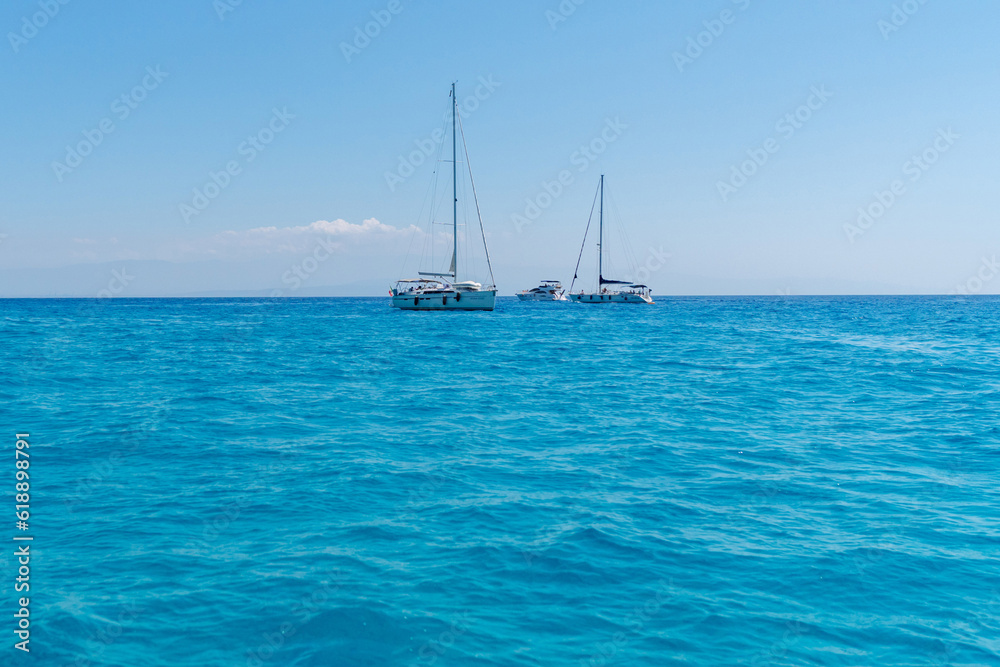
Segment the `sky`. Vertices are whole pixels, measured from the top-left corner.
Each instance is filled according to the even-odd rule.
[[[607,175],[610,238],[630,245],[606,243],[616,278],[646,281],[657,295],[743,294],[1000,293],[1000,229],[995,203],[1000,170],[1000,6],[992,0],[784,0],[642,1],[554,0],[493,2],[191,0],[179,3],[61,0],[9,1],[0,10],[0,77],[5,102],[0,107],[0,296],[378,295],[419,268],[422,249],[448,246],[447,227],[431,227],[425,204],[441,162],[438,158],[451,84],[455,83],[498,289],[506,296],[548,279],[571,281],[599,179]],[[597,261],[593,236],[584,248],[581,276]]]

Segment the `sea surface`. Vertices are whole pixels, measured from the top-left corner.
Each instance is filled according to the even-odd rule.
[[[16,531],[13,506],[0,535],[8,545],[0,558],[0,664],[60,666],[429,666],[1000,665],[1000,298],[946,297],[658,298],[657,306],[530,304],[502,298],[493,314],[396,312],[380,299],[0,300],[0,351],[4,502],[13,505],[15,432],[30,432],[30,530]],[[31,656],[14,649],[14,534],[31,535]]]

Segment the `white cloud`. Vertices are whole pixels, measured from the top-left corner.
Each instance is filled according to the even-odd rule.
[[[279,228],[275,227],[264,227],[248,230],[245,234],[271,233],[294,234],[304,234],[315,233],[336,236],[347,236],[358,237],[372,235],[393,235],[412,232],[415,228],[412,224],[409,228],[401,229],[385,224],[374,218],[365,219],[361,224],[353,224],[341,219],[333,221],[317,221],[309,225],[303,226]]]
[[[394,245],[397,241],[406,244],[416,234],[422,236],[423,232],[415,226],[400,228],[385,224],[374,218],[369,218],[357,225],[338,218],[332,221],[320,220],[307,225],[281,227],[273,226],[239,230],[231,230],[204,236],[167,237],[156,240],[149,238],[72,238],[70,245],[49,244],[46,249],[46,265],[64,265],[68,263],[96,263],[126,260],[156,260],[176,262],[200,261],[213,259],[246,261],[310,252],[321,238],[325,247],[338,251],[350,251],[359,254],[374,252],[385,254],[399,251]]]
[[[307,252],[314,246],[318,238],[323,238],[328,246],[332,244],[337,249],[410,237],[414,233],[421,233],[417,227],[399,228],[385,224],[371,217],[358,225],[341,219],[331,221],[321,220],[308,225],[285,227],[262,227],[239,231],[231,230],[219,233],[209,237],[173,244],[157,254],[159,259],[168,259],[174,261],[211,258],[230,259],[247,259],[267,255]]]
[[[399,257],[404,256],[411,241],[419,245],[425,235],[417,226],[397,227],[370,218],[356,224],[341,219],[316,221],[305,225],[279,227],[273,226],[201,234],[189,229],[176,233],[142,237],[137,235],[106,237],[83,236],[52,240],[39,238],[22,240],[23,250],[3,257],[3,267],[52,267],[109,262],[154,260],[185,263],[212,260],[253,262],[270,260],[283,261],[312,252],[320,241],[336,254],[350,255],[353,259]],[[6,250],[9,243],[5,241],[2,249]]]

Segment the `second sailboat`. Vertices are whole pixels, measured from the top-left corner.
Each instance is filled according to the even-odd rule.
[[[600,206],[598,253],[598,283],[596,292],[588,293],[582,290],[576,294],[571,291],[578,277],[579,266],[585,246],[590,224],[589,220],[570,289],[569,298],[574,302],[591,304],[604,303],[637,303],[653,304],[650,287],[642,284],[636,284],[626,281],[607,279],[603,276],[604,262],[604,175],[601,175],[599,186]]]

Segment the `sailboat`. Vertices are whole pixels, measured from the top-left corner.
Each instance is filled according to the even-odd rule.
[[[453,169],[452,207],[453,211],[452,229],[453,237],[453,251],[449,268],[444,272],[418,272],[421,278],[400,280],[390,289],[391,305],[402,310],[439,311],[493,311],[495,307],[496,288],[477,195],[468,156],[468,151],[458,109],[455,83],[451,88],[452,107]],[[458,226],[458,170],[457,138],[461,130],[466,161],[469,166],[469,174],[489,270],[491,284],[485,287],[481,284],[472,280],[459,281]]]
[[[587,293],[582,290],[577,293],[571,292],[578,277],[579,266],[585,248],[591,220],[589,220],[578,260],[569,292],[570,299],[575,302],[592,304],[597,303],[638,303],[653,304],[650,288],[645,285],[605,278],[603,274],[604,254],[604,183],[605,177],[602,173],[599,184],[600,206],[599,241],[597,245],[598,251],[598,280],[597,291],[593,293]]]

